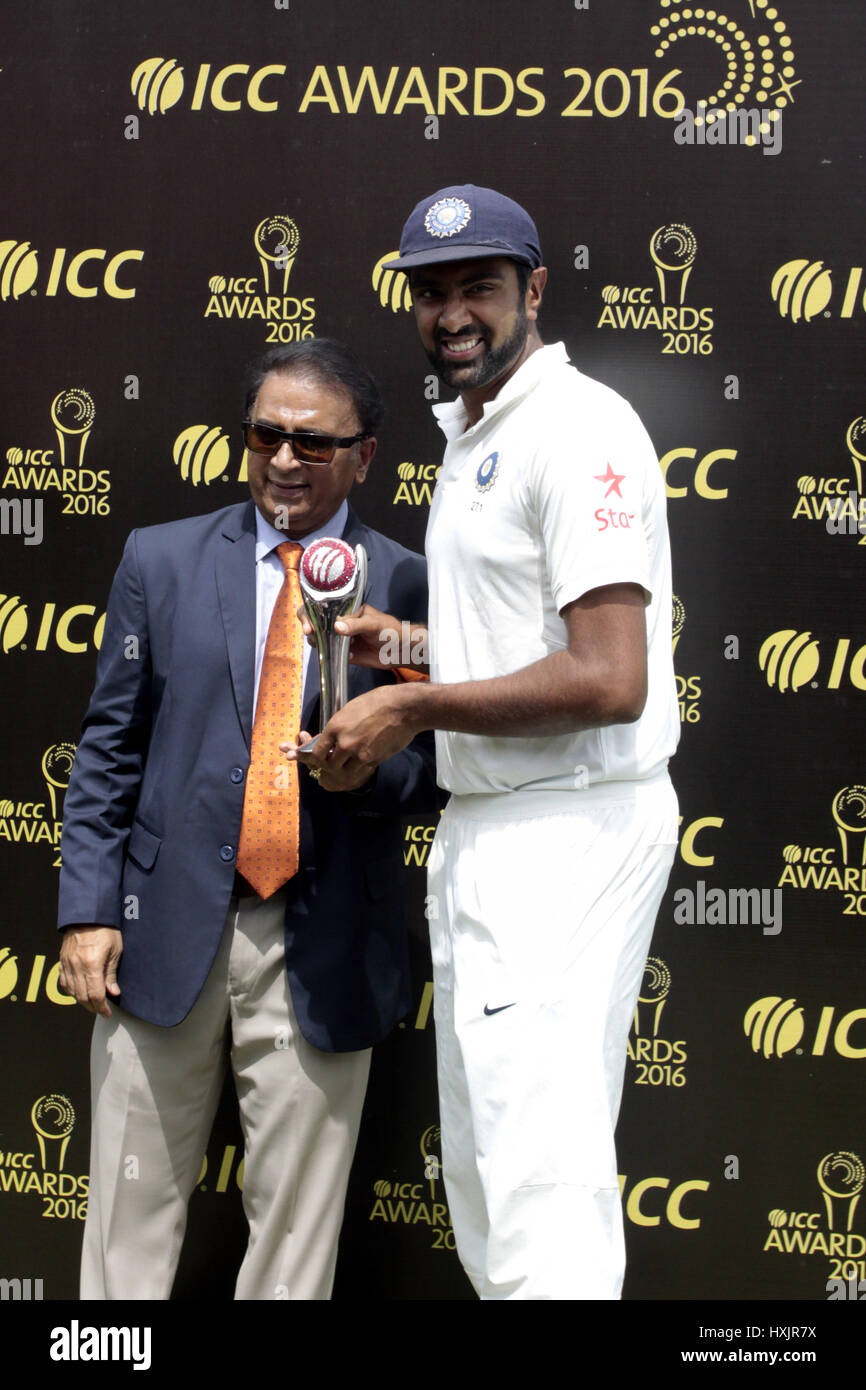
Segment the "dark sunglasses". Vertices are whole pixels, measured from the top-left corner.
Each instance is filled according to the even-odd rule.
[[[243,424],[244,442],[247,450],[270,457],[276,454],[284,442],[288,443],[297,461],[313,464],[328,464],[332,462],[338,448],[345,448],[368,437],[364,432],[348,437],[341,437],[305,432],[287,432],[273,426],[245,419]]]

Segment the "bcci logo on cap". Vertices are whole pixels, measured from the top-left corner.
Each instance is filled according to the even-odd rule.
[[[470,207],[464,200],[454,197],[447,197],[432,204],[425,214],[424,227],[433,238],[449,238],[464,230],[472,216]]]

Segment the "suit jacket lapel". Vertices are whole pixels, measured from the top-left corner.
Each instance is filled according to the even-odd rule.
[[[238,717],[248,748],[251,740],[255,663],[256,614],[255,554],[256,528],[254,504],[250,501],[245,507],[234,510],[228,514],[222,530],[221,543],[216,558],[216,581],[226,640],[229,666]]]

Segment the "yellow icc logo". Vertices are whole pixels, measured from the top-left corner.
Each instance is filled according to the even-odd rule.
[[[851,651],[852,639],[845,637],[837,638],[834,645],[829,648],[829,660],[823,660],[820,645],[822,638],[813,636],[811,631],[799,631],[793,627],[775,631],[762,642],[758,655],[758,663],[769,687],[783,693],[796,693],[805,687],[835,690],[848,683],[856,690],[866,690],[866,643]]]
[[[430,1247],[435,1250],[455,1250],[455,1240],[441,1176],[441,1134],[438,1126],[428,1126],[420,1137],[417,1170],[406,1180],[378,1179],[373,1184],[374,1199],[368,1220],[422,1227],[429,1236]]]
[[[229,482],[228,468],[230,455],[230,443],[228,433],[219,426],[200,424],[187,427],[178,434],[173,443],[172,456],[182,479],[196,487],[200,484],[208,485],[218,479],[224,482]],[[245,480],[247,476],[246,453],[244,449],[238,480]]]
[[[57,393],[51,402],[50,418],[55,430],[56,443],[50,447],[7,447],[5,454],[6,465],[1,488],[21,491],[56,492],[62,502],[62,514],[106,516],[110,511],[110,471],[106,468],[97,470],[83,465],[96,413],[92,395],[84,388],[70,387]]]
[[[261,320],[266,332],[265,341],[270,344],[287,343],[315,337],[315,297],[309,296],[301,298],[288,293],[289,281],[300,243],[300,233],[294,221],[285,214],[264,217],[253,231],[253,246],[258,259],[259,273],[230,276],[215,274],[208,279],[209,296],[203,318]]]
[[[28,799],[0,797],[0,839],[12,843],[45,843],[53,849],[53,867],[60,867],[60,841],[62,829],[63,799],[70,777],[76,746],[68,741],[48,746],[43,755],[41,765],[43,785],[38,794]],[[0,997],[4,996],[0,985]]]
[[[842,894],[844,916],[866,916],[866,785],[852,784],[840,789],[833,798],[831,812],[836,831],[833,842],[817,845],[787,843],[782,851],[783,865],[778,884],[797,890],[834,891]]]
[[[267,113],[278,110],[278,89],[273,84],[275,79],[286,76],[286,64],[269,64],[256,68],[247,63],[233,63],[212,71],[212,64],[202,63],[198,67],[189,87],[189,109],[197,112],[205,109],[223,112],[235,112],[244,109]],[[186,86],[183,67],[173,58],[151,57],[140,62],[133,71],[130,82],[130,89],[140,112],[149,115],[164,114],[181,101]],[[262,88],[268,82],[267,96]]]
[[[649,957],[646,964],[634,1017],[633,1029],[627,1044],[627,1057],[635,1064],[634,1085],[681,1087],[686,1085],[687,1044],[685,1040],[671,1041],[661,1035],[661,1018],[671,985],[671,973],[665,962],[658,957]]]
[[[725,447],[714,448],[699,456],[698,448],[690,446],[670,448],[660,459],[660,466],[665,480],[666,494],[669,499],[679,499],[693,494],[709,501],[717,501],[727,499],[729,488],[720,484],[731,476],[723,468],[719,477],[710,478],[710,471],[721,464],[736,461],[738,450]]]
[[[863,1060],[866,1056],[866,1008],[856,1008],[838,1016],[836,1005],[822,1005],[816,1022],[812,1017],[807,1018],[795,998],[767,995],[753,1002],[746,1011],[743,1022],[743,1030],[753,1053],[768,1060],[781,1058],[786,1055],[822,1057],[829,1053],[850,1060]],[[852,1032],[858,1024],[856,1036]]]
[[[620,330],[656,331],[662,336],[662,354],[694,354],[709,355],[712,351],[713,308],[706,306],[697,309],[686,302],[686,293],[697,253],[697,243],[693,230],[683,223],[674,222],[660,225],[649,239],[649,254],[656,273],[656,282],[633,285],[607,284],[601,291],[603,307],[597,326]]]
[[[700,721],[701,676],[697,675],[683,676],[677,674],[675,678],[681,723],[695,723]],[[672,595],[672,651],[676,653],[685,620],[685,609],[681,599],[677,595]]]
[[[375,66],[360,59],[351,70],[342,64],[317,63],[307,81],[297,112],[325,110],[334,116],[365,113],[396,117],[416,115],[423,120],[425,139],[439,139],[439,119],[516,117],[524,119],[539,116],[553,101],[560,118],[610,120],[624,117],[674,119],[683,112],[686,97],[676,84],[684,69],[675,66],[657,74],[647,66],[621,68],[609,63],[596,73],[575,65],[552,73],[539,64],[512,71],[496,66],[457,67]],[[696,39],[706,44],[704,68],[714,76],[694,80],[717,82],[720,63],[724,74],[721,84],[697,99],[691,125],[701,130],[722,118],[739,114],[759,115],[763,134],[794,100],[795,74],[792,41],[776,6],[768,0],[747,0],[750,12],[733,18],[716,8],[681,6],[673,0],[658,0],[649,27],[656,60],[683,61],[681,41],[686,39],[688,59],[694,60]],[[696,143],[718,143],[718,138],[708,135]],[[586,9],[589,0],[575,0],[575,8]],[[241,94],[243,77],[238,77],[237,93]]]
[[[434,487],[440,471],[440,465],[428,464],[416,464],[410,461],[402,461],[397,468],[398,484],[392,501],[393,505],[402,504],[413,506],[430,506]]]
[[[775,1207],[768,1214],[768,1232],[763,1245],[763,1252],[775,1251],[780,1254],[802,1256],[819,1255],[830,1258],[830,1279],[864,1278],[864,1256],[866,1252],[866,1238],[854,1229],[854,1220],[866,1176],[863,1161],[855,1152],[841,1150],[828,1152],[817,1164],[816,1178],[821,1200],[817,1209],[793,1210]]]
[[[816,317],[831,318],[834,312],[830,302],[841,300],[838,310],[838,318],[851,320],[858,309],[866,310],[866,287],[861,291],[863,267],[853,266],[838,273],[839,293],[833,279],[834,271],[821,260],[811,260],[801,257],[787,261],[777,268],[771,280],[770,295],[781,317],[794,323],[809,322]]]
[[[842,534],[859,535],[859,545],[866,545],[866,499],[863,495],[862,465],[866,458],[866,416],[860,415],[850,422],[845,437],[852,475],[845,476],[841,471],[833,476],[800,475],[796,484],[798,496],[791,519],[804,518],[821,522],[828,534]]]
[[[105,613],[98,615],[94,604],[74,604],[58,613],[56,602],[44,602],[35,624],[31,626],[27,601],[20,596],[0,592],[0,651],[7,654],[13,651],[24,652],[32,649],[38,652],[54,649],[77,654],[99,649],[104,631]],[[34,630],[35,625],[35,642],[25,641]]]
[[[129,300],[136,296],[136,288],[131,282],[126,262],[141,262],[144,257],[144,250],[130,249],[110,255],[106,248],[88,248],[73,254],[67,263],[67,247],[57,247],[53,252],[42,292],[46,297],[56,297],[63,289],[75,299],[91,299],[102,293],[115,300]],[[0,240],[0,302],[17,301],[24,295],[35,296],[39,294],[40,266],[38,249],[31,246],[30,241]]]
[[[68,1145],[75,1125],[76,1115],[72,1104],[66,1096],[55,1093],[40,1096],[31,1107],[30,1120],[34,1132],[35,1150],[0,1150],[0,1193],[25,1195],[36,1194],[43,1203],[41,1215],[46,1218],[82,1220],[86,1217],[88,1174],[74,1175],[65,1171]]]
[[[408,311],[412,309],[412,300],[408,279],[404,272],[385,268],[385,262],[396,258],[400,252],[393,250],[380,257],[373,269],[371,280],[372,287],[378,298],[379,302],[383,308],[390,308],[395,314],[401,309]]]

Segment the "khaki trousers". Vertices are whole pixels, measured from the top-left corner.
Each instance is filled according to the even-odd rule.
[[[260,898],[232,899],[219,951],[200,996],[187,1018],[175,1028],[160,1028],[113,1008],[111,1018],[96,1017],[91,1052],[92,1113],[91,1180],[82,1259],[81,1298],[93,1300],[137,1299],[166,1300],[170,1295],[186,1225],[187,1205],[200,1170],[224,1078],[226,1026],[231,1026],[231,1057],[245,1142],[244,1205],[251,1233],[234,1294],[240,1300],[290,1299],[327,1300],[331,1294],[346,1191],[369,1072],[370,1052],[326,1053],[311,1046],[300,1033],[290,996],[284,958],[284,893],[263,902]]]

